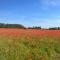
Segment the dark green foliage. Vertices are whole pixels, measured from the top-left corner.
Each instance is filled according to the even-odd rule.
[[[49,28],[49,30],[60,30],[60,27],[51,27],[53,28]]]
[[[28,29],[41,29],[41,27],[35,26],[37,27],[32,26],[34,27],[28,27]]]
[[[26,28],[22,25],[20,24],[8,24],[0,23],[0,28]]]

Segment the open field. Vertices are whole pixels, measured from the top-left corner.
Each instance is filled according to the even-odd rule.
[[[7,29],[9,28],[5,29],[4,28],[0,29],[0,60],[60,60],[60,30],[39,30],[25,29]]]

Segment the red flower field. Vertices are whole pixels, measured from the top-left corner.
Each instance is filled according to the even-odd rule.
[[[16,37],[27,36],[34,36],[41,37],[45,36],[52,37],[60,37],[60,30],[40,30],[34,29],[36,30],[32,29],[10,29],[6,28],[8,29],[4,28],[1,28],[0,31],[0,36],[12,36]]]
[[[60,60],[60,30],[44,30],[30,29],[15,29],[1,28],[0,31],[0,60]]]

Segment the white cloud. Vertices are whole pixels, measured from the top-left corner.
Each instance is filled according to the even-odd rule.
[[[60,5],[60,0],[42,0],[41,2],[46,5]]]
[[[60,6],[60,0],[40,0],[41,4],[43,9],[48,9],[49,7]]]
[[[50,1],[50,5],[56,6],[58,4],[54,1]]]
[[[39,22],[36,23],[41,25],[38,25],[44,28],[55,27],[60,27],[60,19],[45,19],[45,21]]]

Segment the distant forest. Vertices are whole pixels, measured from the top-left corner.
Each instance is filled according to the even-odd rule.
[[[0,23],[0,28],[14,28],[25,29],[42,29],[41,26],[35,26],[26,28],[26,27],[20,24],[10,24]],[[48,28],[48,30],[60,30],[60,27],[50,27],[52,28]]]
[[[60,27],[51,27],[53,28],[49,28],[49,30],[60,30]]]
[[[20,24],[8,24],[0,23],[0,28],[15,28],[26,29],[41,29],[41,27],[30,27],[26,28],[26,27]]]
[[[8,24],[0,23],[0,28],[26,28],[22,25],[20,24]]]

